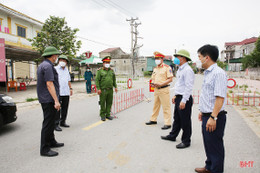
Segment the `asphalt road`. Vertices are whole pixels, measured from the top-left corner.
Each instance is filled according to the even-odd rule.
[[[180,135],[175,142],[164,141],[160,139],[160,135],[167,135],[170,130],[162,131],[163,121],[162,110],[160,113],[157,125],[150,126],[146,126],[144,122],[148,121],[152,112],[153,102],[143,102],[117,114],[118,118],[111,121],[101,122],[99,116],[98,97],[94,96],[71,100],[67,124],[71,124],[71,128],[63,128],[63,132],[54,132],[58,142],[64,142],[65,146],[54,150],[59,152],[59,156],[53,158],[41,157],[39,152],[41,124],[43,119],[41,107],[37,105],[28,108],[17,112],[18,118],[17,122],[4,127],[0,130],[0,173],[31,173],[31,172],[44,173],[48,172],[53,173],[115,173],[190,173],[194,172],[194,168],[204,166],[205,154],[202,141],[201,128],[201,123],[197,120],[198,110],[198,105],[194,103],[192,119],[193,131],[191,147],[179,151],[175,146],[180,142]],[[247,125],[236,110],[231,106],[227,106],[228,115],[224,139],[226,152],[225,168],[225,172],[230,173],[256,173],[260,172],[260,140]],[[241,161],[253,163],[252,167],[240,167]],[[199,77],[196,81],[195,90],[200,87],[203,78]],[[147,98],[153,95],[146,93]]]

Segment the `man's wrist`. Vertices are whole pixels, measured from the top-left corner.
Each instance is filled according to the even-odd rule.
[[[215,116],[210,115],[210,119],[211,118],[216,121],[217,119],[217,117]]]

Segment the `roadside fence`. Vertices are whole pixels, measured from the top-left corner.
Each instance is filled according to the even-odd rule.
[[[258,92],[250,92],[252,93],[246,92],[242,92],[240,93],[227,93],[226,105],[235,105],[240,106],[238,105],[245,106],[260,106],[260,96]],[[199,104],[200,98],[200,92],[199,90],[195,92],[193,92],[193,98],[194,104]]]
[[[114,93],[113,100],[113,104],[111,110],[112,115],[116,115],[115,114],[120,112],[133,106],[143,101],[144,99],[144,88],[139,88],[141,89],[138,89],[122,92],[115,94]]]

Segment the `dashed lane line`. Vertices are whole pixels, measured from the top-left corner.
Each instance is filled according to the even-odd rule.
[[[85,130],[89,130],[95,127],[104,123],[104,121],[99,121],[91,125],[84,128],[82,129]]]

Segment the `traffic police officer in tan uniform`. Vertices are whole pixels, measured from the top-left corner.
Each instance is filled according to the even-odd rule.
[[[155,58],[155,62],[157,66],[157,67],[154,68],[152,76],[152,87],[155,87],[154,94],[154,102],[153,113],[151,117],[149,122],[146,122],[146,126],[147,125],[157,124],[157,117],[158,117],[161,105],[162,105],[164,117],[164,125],[161,130],[163,130],[171,128],[171,114],[170,93],[170,82],[172,82],[173,75],[171,67],[163,63],[163,59],[165,56],[159,52],[154,52]]]

